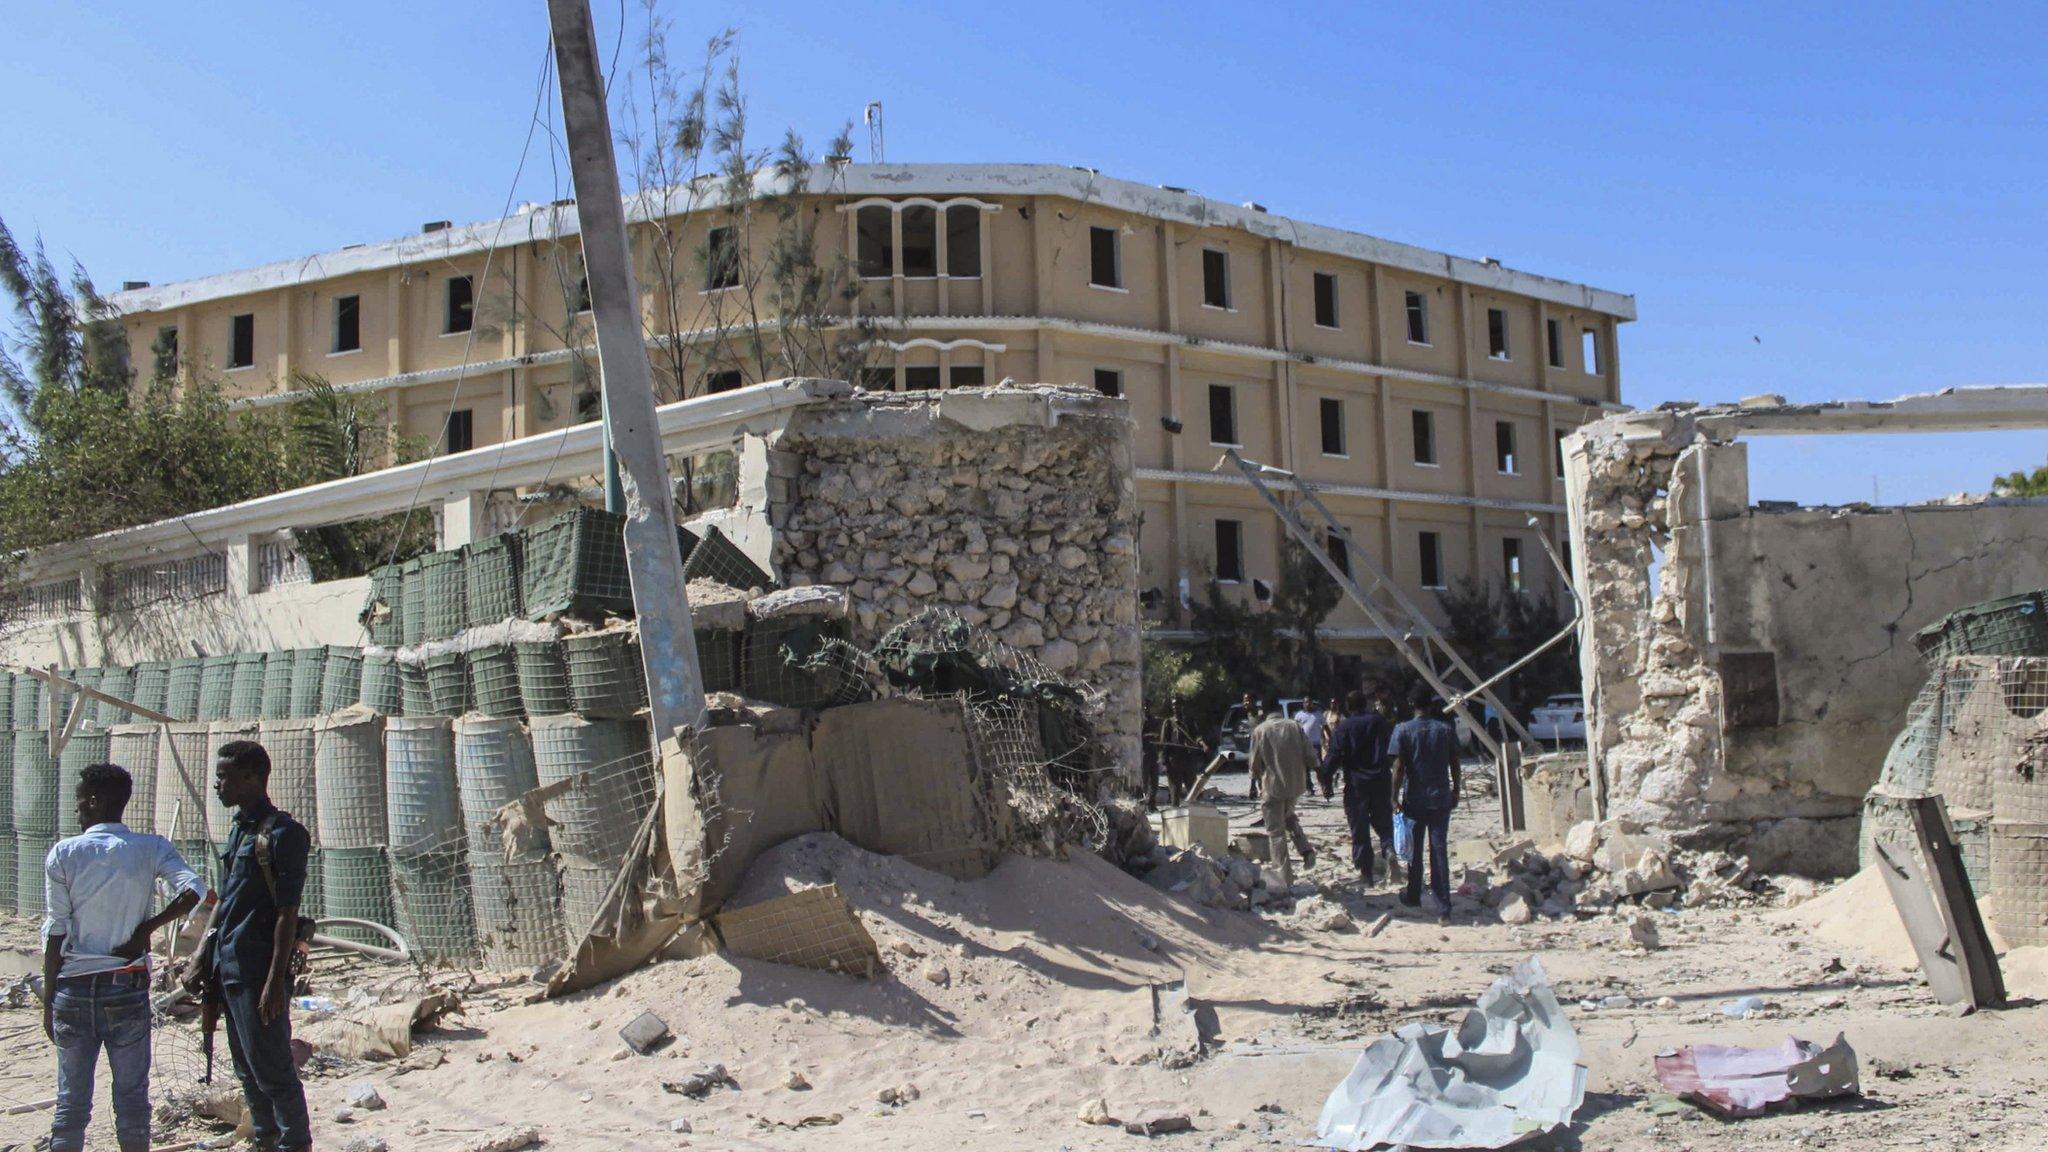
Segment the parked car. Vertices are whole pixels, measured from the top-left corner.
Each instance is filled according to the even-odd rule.
[[[1215,745],[1226,758],[1226,767],[1242,767],[1247,765],[1251,724],[1242,704],[1232,704],[1219,727]],[[1299,710],[1305,698],[1280,698],[1279,703],[1284,714],[1291,717]]]
[[[1551,743],[1583,742],[1586,736],[1583,695],[1579,693],[1559,693],[1548,698],[1532,710],[1529,725],[1530,734],[1537,740]]]
[[[1476,703],[1468,703],[1467,707],[1485,726],[1497,743],[1506,738],[1506,728],[1497,711],[1490,705]],[[1448,717],[1456,726],[1461,747],[1467,756],[1484,755],[1485,749],[1474,729],[1453,713]]]

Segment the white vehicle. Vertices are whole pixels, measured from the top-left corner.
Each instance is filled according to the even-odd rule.
[[[1585,738],[1584,702],[1581,693],[1562,693],[1551,696],[1532,710],[1528,730],[1536,740],[1550,743],[1583,742]]]
[[[1227,765],[1234,767],[1248,764],[1249,739],[1251,726],[1242,704],[1233,704],[1229,708],[1217,734],[1217,748],[1225,758]],[[1305,698],[1282,698],[1279,702],[1283,714],[1291,718],[1300,708]]]

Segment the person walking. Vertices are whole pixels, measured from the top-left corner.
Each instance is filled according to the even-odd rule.
[[[1407,907],[1420,907],[1424,844],[1427,840],[1429,885],[1438,905],[1440,921],[1448,923],[1450,908],[1447,837],[1450,817],[1457,804],[1462,784],[1462,768],[1458,758],[1455,731],[1442,717],[1442,704],[1431,694],[1417,697],[1410,719],[1395,727],[1388,746],[1393,763],[1391,788],[1402,813],[1411,821],[1407,880],[1400,902]]]
[[[1317,774],[1324,776],[1322,788],[1324,799],[1330,799],[1332,791],[1328,778],[1324,772],[1326,727],[1323,712],[1318,701],[1312,697],[1303,701],[1294,718],[1301,727],[1308,743]]]
[[[1252,782],[1262,790],[1261,809],[1271,857],[1284,886],[1292,886],[1292,874],[1288,851],[1289,839],[1298,847],[1306,867],[1313,867],[1314,852],[1294,811],[1296,799],[1307,790],[1312,760],[1301,726],[1277,710],[1251,731],[1249,760]]]
[[[1191,803],[1196,799],[1188,794],[1204,762],[1211,753],[1210,742],[1195,735],[1182,718],[1180,698],[1171,699],[1167,717],[1162,722],[1155,742],[1166,773],[1171,804]]]
[[[310,1122],[303,1088],[292,1056],[289,1007],[294,978],[292,963],[301,936],[298,910],[306,876],[311,837],[302,824],[274,806],[266,791],[272,765],[266,749],[254,741],[237,740],[222,745],[217,754],[214,791],[221,804],[237,811],[222,862],[221,899],[188,990],[202,991],[221,1005],[235,1071],[243,1087],[257,1148],[285,1151],[311,1148]]]
[[[1342,778],[1344,809],[1352,843],[1351,858],[1368,888],[1376,883],[1374,835],[1388,859],[1390,880],[1394,878],[1393,813],[1391,783],[1386,757],[1387,721],[1371,708],[1365,692],[1354,690],[1345,698],[1347,716],[1338,723],[1332,735],[1329,763],[1331,770]]]
[[[114,764],[93,764],[81,771],[74,798],[81,834],[59,841],[46,856],[43,979],[43,1030],[58,1052],[57,1089],[49,1146],[52,1152],[77,1152],[85,1147],[85,1132],[90,1121],[98,1056],[104,1048],[111,1076],[116,1140],[120,1152],[147,1152],[151,1144],[151,1022],[148,954],[153,932],[183,917],[207,895],[206,886],[166,838],[131,831],[121,822],[134,788],[128,771]],[[172,899],[152,916],[157,881],[162,881]]]
[[[1265,709],[1253,694],[1248,692],[1243,696],[1240,707],[1241,711],[1236,734],[1248,757],[1252,731],[1266,718]],[[1255,801],[1260,798],[1259,782],[1255,773],[1251,773],[1248,766],[1248,798]]]

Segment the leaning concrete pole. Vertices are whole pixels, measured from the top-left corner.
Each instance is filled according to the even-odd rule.
[[[683,726],[699,727],[706,707],[674,516],[671,480],[662,448],[646,348],[595,35],[587,0],[548,0],[551,29],[587,278],[595,325],[608,446],[617,456],[625,504],[625,547],[657,744]]]

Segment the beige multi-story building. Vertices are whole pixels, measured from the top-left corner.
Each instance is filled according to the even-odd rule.
[[[1004,380],[1080,383],[1127,397],[1135,420],[1147,618],[1169,628],[1186,621],[1178,605],[1218,580],[1231,596],[1261,598],[1276,578],[1282,529],[1262,501],[1234,472],[1214,470],[1225,446],[1309,480],[1359,544],[1421,603],[1465,575],[1536,591],[1558,587],[1535,534],[1565,540],[1560,435],[1620,403],[1617,327],[1635,316],[1632,297],[1207,199],[1055,165],[843,165],[823,167],[779,212],[737,212],[711,187],[643,195],[630,205],[647,328],[658,350],[700,349],[680,382],[674,355],[655,357],[672,394],[727,388],[786,373],[768,346],[779,340],[765,234],[793,223],[811,236],[823,269],[843,268],[858,297],[834,296],[833,312],[871,317],[859,383],[900,389],[972,386]],[[385,397],[395,429],[447,452],[478,448],[593,417],[574,207],[548,204],[473,226],[430,225],[415,236],[118,294],[139,373],[210,374],[252,405],[284,399],[304,374]],[[1326,625],[1335,650],[1366,653],[1377,635],[1348,603]]]

